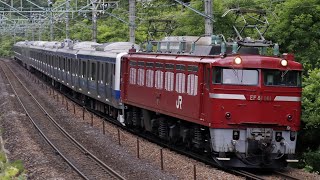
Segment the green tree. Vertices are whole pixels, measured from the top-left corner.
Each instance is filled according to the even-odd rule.
[[[278,17],[278,22],[274,23],[271,28],[270,38],[280,43],[281,46],[284,52],[294,52],[296,55],[296,59],[304,64],[305,69],[312,69],[320,66],[320,53],[319,48],[320,30],[320,1],[316,0],[306,0],[302,1],[298,0],[288,0],[283,3],[278,5],[275,12]]]

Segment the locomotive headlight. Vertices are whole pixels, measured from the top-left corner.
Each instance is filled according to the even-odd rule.
[[[288,65],[288,61],[284,59],[283,58],[280,62],[281,65],[283,66],[287,66]]]
[[[291,114],[288,114],[287,116],[287,120],[290,121],[292,121],[293,117]]]
[[[242,63],[242,59],[239,57],[237,57],[234,59],[234,63],[238,65]]]

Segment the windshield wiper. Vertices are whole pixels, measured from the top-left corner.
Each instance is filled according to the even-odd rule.
[[[232,66],[232,68],[233,72],[236,77],[239,83],[240,81],[242,85],[242,80],[241,82],[237,72],[236,71]]]

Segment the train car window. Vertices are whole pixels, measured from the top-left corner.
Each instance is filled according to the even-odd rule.
[[[185,83],[186,79],[186,75],[183,73],[177,73],[176,76],[176,83],[175,88],[176,92],[181,93],[185,93],[185,88],[186,84]]]
[[[187,94],[189,95],[196,96],[198,91],[198,76],[194,74],[189,74],[187,77]]]
[[[81,74],[83,78],[86,78],[87,77],[86,72],[87,72],[86,61],[82,61],[82,73]]]
[[[222,71],[222,84],[239,85],[257,85],[258,83],[259,75],[258,70],[254,69],[229,69],[223,68]]]
[[[99,80],[102,85],[103,81],[104,70],[104,66],[105,64],[100,62],[99,63],[98,67],[100,67],[100,73],[99,71],[100,76],[99,74]]]
[[[296,87],[301,87],[301,72],[299,71],[287,70],[283,71],[279,70],[263,70],[264,81],[264,85],[269,86],[277,86]]]
[[[106,85],[109,85],[110,83],[111,69],[111,65],[108,63],[106,63],[105,66],[105,77]]]
[[[78,76],[79,70],[79,66],[78,59],[74,59],[74,66],[75,64],[74,68],[74,72],[75,76]]]
[[[62,57],[58,57],[59,61],[59,70],[62,70],[62,66],[63,60],[62,62]]]
[[[149,68],[146,72],[146,86],[149,87],[153,87],[154,81],[154,71],[150,69]]]
[[[186,66],[184,65],[179,64],[177,65],[176,66],[176,71],[185,71],[186,70]]]
[[[155,88],[157,89],[161,89],[159,90],[163,89],[163,74],[165,73],[160,70],[157,70],[155,73]]]
[[[158,69],[163,69],[164,65],[163,63],[155,63],[155,67]]]
[[[173,70],[174,68],[174,64],[165,64],[165,69],[168,70]]]
[[[198,72],[198,66],[192,65],[188,65],[188,72]]]
[[[63,71],[66,71],[66,58],[63,58]]]
[[[94,62],[92,63],[91,64],[91,80],[94,81],[96,80],[96,63]]]
[[[111,86],[114,87],[113,82],[114,82],[115,74],[115,64],[111,64],[111,70],[110,83]]]
[[[68,70],[67,68],[69,74],[71,71],[71,59],[68,59]]]
[[[154,64],[153,62],[147,62],[146,65],[147,68],[153,68]]]

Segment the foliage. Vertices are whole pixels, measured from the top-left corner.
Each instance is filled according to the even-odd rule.
[[[306,171],[319,173],[320,171],[320,150],[316,150],[318,151],[309,151],[303,154],[303,161],[305,165],[304,169],[306,170]]]
[[[0,179],[5,180],[17,179],[22,180],[27,179],[24,171],[24,167],[22,161],[18,160],[11,163],[9,162],[7,162],[5,155],[3,152],[0,152]]]
[[[20,37],[16,37],[16,39],[15,40],[10,36],[4,36],[0,37],[0,57],[10,57],[12,55],[12,51],[11,50],[14,43],[14,41],[21,41],[23,39]]]
[[[320,1],[316,0],[308,0],[304,1],[296,0],[290,0],[278,5],[275,12],[279,19],[277,23],[273,24],[270,35],[270,39],[277,40],[282,46],[284,52],[294,52],[296,55],[296,59],[304,64],[305,69],[312,69],[320,66],[320,52],[319,50],[320,46],[319,42],[320,36],[320,20]]]
[[[320,89],[320,69],[316,68],[316,69],[308,71],[308,76],[304,78],[303,88],[302,109],[303,110],[302,117],[303,128],[300,133],[298,137],[298,147],[300,152],[305,152],[307,148],[311,151],[307,153],[308,160],[310,158],[308,157],[315,155],[315,159],[319,153],[320,143],[319,141],[320,137],[319,130],[320,132],[320,99],[319,95]],[[313,165],[314,161],[306,160],[305,163],[310,166],[315,170],[320,171],[320,167]],[[304,157],[306,157],[305,153]]]

